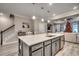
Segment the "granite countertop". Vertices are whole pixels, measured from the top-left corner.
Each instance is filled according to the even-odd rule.
[[[51,37],[47,37],[47,36],[46,32],[45,34],[38,34],[34,35],[22,36],[18,36],[19,39],[23,41],[23,42],[29,46],[42,42],[44,42],[44,41],[52,39],[63,35],[65,34],[57,33],[52,33],[54,34],[51,33],[50,35],[55,35]]]

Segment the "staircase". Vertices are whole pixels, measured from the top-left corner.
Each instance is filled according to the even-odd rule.
[[[8,29],[1,34],[3,34],[2,38],[3,36],[3,44],[2,45],[10,44],[13,43],[18,42],[17,33],[15,31],[15,27],[14,26]]]

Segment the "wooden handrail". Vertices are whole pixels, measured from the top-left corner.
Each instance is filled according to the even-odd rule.
[[[1,47],[3,43],[3,34],[1,30]]]
[[[16,25],[13,25],[11,26],[6,29],[0,32],[4,32],[11,28],[15,26]]]
[[[3,43],[3,32],[4,32],[15,26],[16,25],[13,25],[8,28],[0,32],[1,34],[1,47]]]

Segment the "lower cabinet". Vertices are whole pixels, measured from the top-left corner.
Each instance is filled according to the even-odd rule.
[[[62,35],[60,42],[61,46],[60,44],[60,49],[62,49],[63,48],[65,43],[64,38]]]
[[[24,43],[20,40],[19,41],[19,56],[30,56],[28,55],[32,56],[30,55],[35,56],[49,56],[53,55],[54,56],[62,47],[63,49],[64,43],[64,36],[60,37],[59,37],[52,39],[51,40],[40,43],[30,46],[26,46],[28,45]]]
[[[76,37],[76,42],[79,43],[79,34],[77,34]]]
[[[59,38],[57,38],[56,41],[52,42],[52,55],[55,55],[59,50],[59,44],[60,46],[59,42]]]
[[[23,50],[22,48],[23,52],[23,54],[22,52],[23,56],[29,56],[29,48],[24,42],[23,45]]]
[[[32,53],[32,56],[43,56],[43,49],[44,48],[40,49]]]
[[[55,43],[55,55],[59,50],[59,41],[58,39]]]
[[[62,49],[64,45],[63,46],[64,42],[62,41],[61,40],[61,45],[60,49]]]
[[[32,47],[32,56],[43,56],[43,43],[38,43],[40,44],[37,44],[33,46]]]
[[[51,49],[51,43],[50,42],[52,41],[49,41],[45,42],[45,46],[43,46],[44,47],[44,51],[43,48],[39,49],[38,49],[39,50],[34,49],[32,49],[37,51],[34,51],[32,54],[32,56],[43,56],[43,54],[46,56],[51,56],[51,51],[53,56],[54,55],[59,51],[59,38],[56,38],[54,42],[52,42],[52,52]],[[43,45],[38,44],[40,45],[38,45],[35,46],[31,48],[35,48],[36,47],[37,48],[37,46],[39,47],[38,48],[43,47],[41,46]],[[45,55],[44,53],[45,51]]]
[[[23,54],[23,43],[20,39],[19,41],[19,47],[18,45],[19,50],[19,54],[17,55],[22,56]]]
[[[47,46],[45,48],[45,56],[51,56],[51,44]]]
[[[65,33],[65,41],[76,43],[76,33]]]
[[[55,42],[53,42],[52,45],[52,54],[54,57],[55,52],[56,54],[55,46]]]

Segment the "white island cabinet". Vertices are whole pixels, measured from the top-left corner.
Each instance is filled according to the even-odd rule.
[[[63,48],[64,44],[63,45],[64,41],[64,35],[62,34],[51,34],[51,37],[50,35],[48,36],[45,34],[39,34],[35,35],[23,36],[19,36],[18,39],[19,47],[18,45],[19,54],[17,55],[22,56],[52,56],[53,54],[53,56],[59,51]]]
[[[44,47],[45,51],[45,56],[50,56],[51,54],[51,40],[44,42],[45,43]]]

